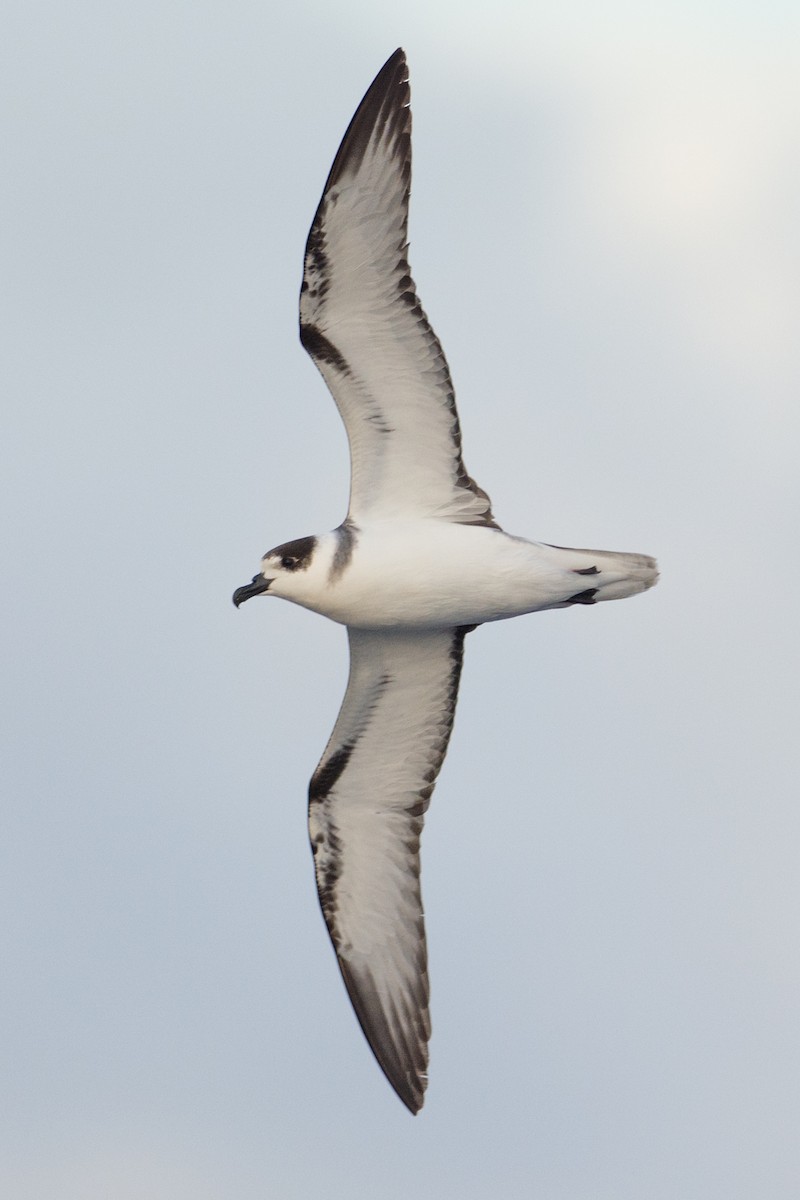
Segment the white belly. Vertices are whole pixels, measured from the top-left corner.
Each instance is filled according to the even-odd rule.
[[[577,576],[564,560],[572,553],[529,542],[484,527],[459,525],[445,522],[428,521],[405,524],[389,523],[359,531],[352,558],[310,607],[341,623],[361,627],[383,627],[396,625],[451,626],[492,621],[560,604],[592,582]]]

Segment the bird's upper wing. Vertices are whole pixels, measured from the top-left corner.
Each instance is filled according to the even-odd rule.
[[[300,305],[300,339],[321,372],[335,400],[347,430],[351,460],[350,519],[434,516],[462,523],[494,525],[489,498],[466,473],[461,453],[461,439],[453,386],[445,356],[419,302],[407,259],[407,224],[411,169],[411,117],[407,66],[403,50],[397,50],[380,71],[354,115],[334,161],[307,242]]]
[[[351,1001],[372,1050],[392,1086],[413,1113],[421,1108],[426,1082],[430,1027],[426,944],[419,875],[419,844],[423,820],[446,750],[453,723],[466,627],[418,632],[349,629],[350,673],[346,694],[332,734],[309,788],[309,827],[321,906]]]

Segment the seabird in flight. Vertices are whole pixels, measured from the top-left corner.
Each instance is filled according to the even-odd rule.
[[[658,577],[655,561],[645,555],[558,547],[507,534],[493,517],[489,497],[465,471],[452,379],[443,350],[421,307],[406,257],[411,165],[410,93],[405,55],[399,48],[382,67],[354,115],[333,163],[308,237],[300,299],[300,337],[336,402],[347,431],[351,461],[350,509],[338,529],[281,544],[264,555],[258,574],[232,597],[236,606],[256,595],[283,597],[347,626],[351,669],[343,704],[309,789],[309,828],[320,903],[350,999],[373,1053],[396,1093],[414,1114],[423,1106],[430,1032],[427,956],[420,882],[419,844],[423,821],[452,730],[465,636],[478,625],[531,612],[628,597],[652,587]]]

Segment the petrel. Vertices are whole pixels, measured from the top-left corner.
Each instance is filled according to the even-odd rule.
[[[465,470],[453,384],[444,353],[420,303],[407,260],[407,230],[411,169],[410,91],[405,53],[399,48],[383,66],[358,107],[337,152],[308,236],[300,298],[300,338],[332,393],[347,431],[352,464],[348,516],[335,530],[280,544],[263,556],[258,574],[232,596],[236,606],[256,595],[280,596],[347,626],[351,669],[345,697],[328,744],[310,782],[308,820],[320,903],[347,991],[368,1043],[392,1087],[413,1114],[423,1106],[431,1029],[426,944],[420,885],[420,838],[424,817],[451,735],[466,634],[481,624],[532,612],[628,597],[654,586],[657,563],[646,555],[558,547],[510,535],[495,520],[488,495]]]

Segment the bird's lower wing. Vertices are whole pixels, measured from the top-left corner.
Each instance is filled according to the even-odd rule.
[[[344,701],[332,734],[309,788],[309,827],[321,906],[351,1001],[372,1050],[392,1086],[413,1113],[421,1107],[426,1084],[430,1023],[426,944],[419,874],[419,842],[425,813],[444,757],[453,724],[466,628],[413,632],[350,630],[350,675]]]

